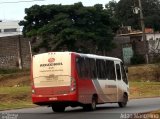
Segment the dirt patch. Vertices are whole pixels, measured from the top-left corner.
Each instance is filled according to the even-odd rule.
[[[21,86],[30,85],[30,76],[28,72],[24,73],[19,73],[13,74],[1,75],[0,80],[0,87],[17,87]]]
[[[160,87],[160,82],[130,82],[130,92],[129,90],[130,94],[130,98],[135,98],[150,97],[155,97],[160,96],[160,89],[159,91]]]
[[[21,95],[16,95],[11,98],[14,99],[17,101],[22,101],[31,100],[31,95],[27,94],[19,94]]]
[[[155,73],[154,69],[155,65],[151,64],[147,65],[130,66],[128,69],[129,70],[128,77],[129,81],[156,81],[157,79],[155,77]]]

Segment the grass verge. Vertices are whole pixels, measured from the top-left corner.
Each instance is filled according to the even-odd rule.
[[[130,98],[139,98],[154,97],[160,97],[160,82],[131,82],[129,83],[130,87]]]
[[[17,73],[26,72],[27,71],[28,73],[29,69],[19,70],[21,69],[4,69],[0,68],[0,72],[1,76],[3,74],[8,74]]]
[[[128,119],[160,119],[160,110],[155,110],[157,111],[153,111],[144,113],[137,113],[134,115],[132,115],[132,117]]]
[[[22,87],[0,87],[0,110],[13,109],[17,108],[32,107],[34,106],[31,101],[31,93],[30,89],[31,90],[29,86],[26,86]]]
[[[0,110],[13,109],[29,107],[33,107],[36,105],[32,104],[31,97],[31,90],[30,86],[24,86],[22,87],[0,87]],[[160,82],[130,82],[130,99],[137,98],[153,97],[157,97],[160,96]]]
[[[19,102],[9,103],[0,103],[0,110],[5,110],[14,109],[25,108],[32,107],[36,106],[31,103],[33,102],[20,101]]]

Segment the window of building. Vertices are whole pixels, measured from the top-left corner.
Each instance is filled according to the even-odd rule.
[[[4,29],[4,32],[17,32],[17,29],[16,28],[13,28],[9,29]]]
[[[112,61],[106,60],[106,75],[109,81],[110,80],[116,80],[115,70],[114,61]]]
[[[160,40],[158,39],[160,38],[156,38],[156,41]]]
[[[118,64],[116,64],[116,68],[117,78],[119,80],[121,80],[121,76],[120,65]]]

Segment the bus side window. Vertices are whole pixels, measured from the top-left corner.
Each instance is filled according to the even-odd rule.
[[[80,78],[84,78],[86,75],[85,69],[85,65],[84,58],[83,57],[79,57],[77,58],[76,59],[76,63],[78,74]]]
[[[85,58],[85,77],[90,79],[91,77],[91,73],[90,62],[89,58]]]
[[[122,77],[123,81],[127,84],[128,84],[128,82],[125,70],[123,63],[121,61],[121,65]]]
[[[101,60],[101,65],[102,77],[105,81],[107,76],[106,73],[106,68],[105,61],[103,60]]]
[[[112,61],[106,60],[106,72],[108,80],[116,80],[115,70],[114,61]]]
[[[95,59],[90,58],[89,60],[90,68],[90,74],[92,79],[96,79],[97,78],[97,74],[96,67]]]
[[[120,65],[118,64],[116,64],[116,68],[117,78],[119,80],[121,80],[121,76]]]
[[[105,68],[106,70],[105,65],[105,61],[103,60],[97,59],[96,61],[97,71],[97,75],[99,79],[104,80],[106,79],[106,75]]]

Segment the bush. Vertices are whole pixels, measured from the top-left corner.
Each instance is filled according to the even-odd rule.
[[[145,57],[144,59],[143,55],[134,55],[131,59],[131,64],[144,64],[145,62]]]
[[[160,55],[157,55],[157,57],[154,57],[155,66],[152,68],[154,73],[153,75],[154,75],[156,81],[160,81]]]
[[[0,69],[0,74],[9,74],[21,72],[28,71],[28,69],[21,70],[19,69]]]
[[[160,54],[154,54],[153,53],[152,58],[153,56],[152,63],[160,63]]]
[[[155,66],[153,68],[152,66],[153,74],[155,81],[160,81],[160,63],[155,63]]]

